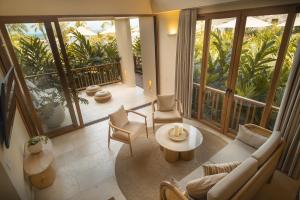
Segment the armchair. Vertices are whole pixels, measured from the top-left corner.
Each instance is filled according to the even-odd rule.
[[[156,101],[155,99],[152,103],[152,107],[153,113],[152,112],[153,130],[153,134],[155,131],[155,123],[169,123],[182,122],[182,115],[183,111],[182,104],[179,100],[175,99],[175,95],[158,95]]]
[[[111,139],[122,142],[128,144],[129,144],[130,149],[130,153],[131,157],[133,155],[132,146],[132,141],[137,137],[140,132],[146,131],[147,138],[148,138],[148,134],[146,116],[142,114],[132,110],[125,110],[123,106],[122,105],[117,111],[109,115],[109,120],[108,141],[108,149],[110,146],[110,141]],[[133,113],[140,116],[144,118],[144,123],[139,122],[135,121],[129,121],[128,118],[128,113]]]

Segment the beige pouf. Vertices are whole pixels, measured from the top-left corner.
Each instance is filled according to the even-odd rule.
[[[100,103],[104,103],[110,100],[112,96],[110,92],[108,91],[102,90],[104,91],[100,91],[96,92],[94,97],[95,101],[99,102]]]
[[[86,89],[86,94],[89,96],[93,96],[97,91],[101,90],[100,86],[96,85],[90,85],[92,86],[88,86]]]

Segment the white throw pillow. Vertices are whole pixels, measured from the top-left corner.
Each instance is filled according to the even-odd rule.
[[[191,181],[187,183],[186,189],[189,196],[196,199],[205,199],[207,195],[207,193],[211,188],[228,174],[229,173],[219,173],[221,174],[216,174],[202,177]]]
[[[157,98],[157,103],[158,111],[170,111],[174,110],[176,106],[175,99],[175,95],[158,95]]]
[[[129,121],[128,122],[128,117],[127,113],[124,108],[124,106],[121,106],[117,111],[109,115],[111,123],[116,126],[121,128],[125,126]]]
[[[268,138],[261,135],[255,133],[250,130],[243,125],[239,125],[239,131],[237,137],[236,135],[236,139],[237,139],[248,145],[253,147],[257,149],[263,144],[265,143]]]

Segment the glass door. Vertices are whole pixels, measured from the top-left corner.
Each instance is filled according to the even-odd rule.
[[[284,30],[284,25],[287,19],[288,14],[279,14],[277,15],[247,16],[246,21],[245,29],[243,37],[241,53],[239,59],[239,64],[237,74],[237,76],[232,78],[235,79],[235,88],[233,92],[233,96],[230,108],[229,119],[227,119],[228,127],[228,131],[232,133],[237,133],[240,124],[252,123],[259,125],[262,119],[264,109],[268,103],[267,98],[270,92],[271,85],[274,74],[275,65],[277,60],[279,50],[281,43]],[[276,112],[279,109],[278,104],[272,107],[272,110]],[[283,73],[288,73],[285,69]],[[283,78],[287,75],[282,74]]]
[[[207,40],[209,40],[209,44],[206,50],[208,53],[207,59],[205,64],[207,69],[202,73],[206,75],[203,77],[205,82],[203,84],[206,86],[203,89],[201,99],[201,119],[208,122],[216,127],[221,130],[223,126],[222,120],[223,120],[222,116],[226,115],[226,107],[225,107],[229,82],[231,64],[232,62],[234,50],[234,41],[236,25],[236,17],[230,18],[210,19],[210,31]]]
[[[61,62],[58,47],[55,40],[55,36],[50,22],[41,22],[29,23],[8,23],[1,27],[3,28],[6,36],[6,41],[9,45],[11,55],[20,81],[26,96],[30,101],[32,105],[28,105],[31,109],[32,113],[37,121],[38,127],[40,134],[51,136],[74,129],[78,126],[78,125],[70,94],[66,75]]]

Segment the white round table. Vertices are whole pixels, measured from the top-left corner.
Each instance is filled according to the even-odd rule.
[[[198,129],[193,126],[183,123],[170,123],[172,124],[167,124],[162,126],[157,130],[155,134],[156,140],[160,145],[163,151],[164,151],[165,159],[169,162],[174,162],[180,159],[188,161],[193,159],[194,157],[194,150],[202,144],[203,138],[202,134],[201,133]],[[186,140],[178,142],[171,140],[168,135],[170,129],[174,128],[176,126],[182,127],[188,131],[188,136]]]

